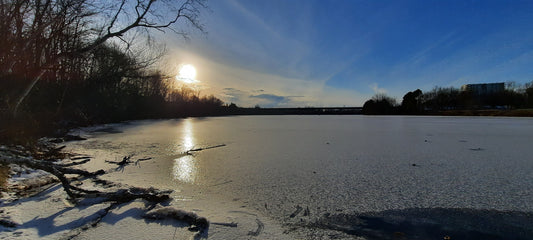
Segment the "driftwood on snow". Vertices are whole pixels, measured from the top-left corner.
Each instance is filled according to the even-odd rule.
[[[132,153],[132,155],[124,156],[122,160],[120,161],[113,161],[105,160],[106,164],[107,163],[115,164],[120,166],[127,165],[133,163],[135,163],[135,165],[139,164],[139,162],[144,161],[150,160],[153,158],[149,157],[145,158],[141,158],[135,161],[132,161],[130,160],[133,155]]]
[[[219,144],[221,145],[210,146],[202,148],[197,148],[186,151],[186,154],[192,154],[193,152],[197,152],[201,151],[215,148],[222,147],[226,146],[226,144]]]
[[[120,161],[113,161],[105,160],[106,164],[107,163],[115,164],[121,166],[126,165],[134,162],[130,161],[130,160],[133,155],[132,153],[132,155],[124,156],[122,160]]]
[[[143,217],[149,219],[173,219],[185,222],[192,226],[192,230],[198,230],[201,232],[207,230],[209,226],[209,222],[206,218],[198,216],[196,213],[185,211],[180,209],[176,209],[172,207],[162,207],[150,211],[144,214]]]
[[[90,161],[89,157],[77,158],[71,158],[72,163],[65,163],[61,164],[48,161],[34,159],[28,152],[20,151],[9,151],[9,148],[0,145],[0,164],[14,164],[36,169],[42,170],[51,174],[59,180],[70,199],[76,202],[85,198],[97,199],[97,202],[110,202],[112,205],[100,211],[99,217],[83,226],[90,227],[94,227],[112,210],[124,203],[128,203],[137,199],[142,199],[154,203],[159,203],[169,201],[171,190],[160,190],[153,188],[142,188],[136,187],[120,188],[120,184],[99,178],[99,176],[107,172],[103,170],[92,172],[75,168],[74,167]],[[142,217],[150,219],[162,219],[167,218],[184,222],[190,226],[189,230],[197,232],[194,239],[206,238],[210,223],[206,218],[201,217],[194,213],[181,210],[170,207],[162,207],[148,212]],[[115,189],[113,190],[92,190],[79,187],[82,183],[77,181],[73,184],[73,179],[91,180],[96,185],[102,186],[106,189]],[[116,164],[123,168],[131,163],[137,164],[141,161],[149,160],[152,158],[142,158],[135,161],[130,160],[133,155],[123,157],[122,161],[115,162],[107,161],[110,163]],[[16,227],[16,224],[6,221],[0,221],[0,225],[7,227]],[[213,224],[230,227],[237,227],[237,223],[215,223]],[[75,178],[70,175],[77,175]],[[73,237],[79,233],[74,233]]]
[[[72,168],[67,167],[47,161],[40,160],[36,160],[29,156],[14,155],[9,151],[2,151],[0,158],[0,163],[6,164],[14,164],[26,166],[31,168],[36,169],[42,170],[51,174],[58,178],[62,184],[63,188],[68,195],[72,198],[76,198],[81,197],[82,193],[86,193],[86,190],[73,186],[70,182],[65,175],[68,174],[73,174],[82,176],[87,177],[93,177],[106,173],[102,169],[95,172],[89,172],[84,170]]]
[[[105,183],[107,181],[102,181],[97,177],[105,173],[104,169],[92,172],[75,168],[72,167],[88,162],[91,159],[86,159],[72,163],[62,164],[41,160],[37,160],[32,157],[28,153],[21,150],[15,150],[2,146],[0,149],[0,164],[13,164],[25,166],[30,168],[42,170],[51,174],[58,178],[61,183],[64,190],[71,199],[84,198],[104,198],[105,200],[117,202],[128,202],[137,199],[142,199],[153,202],[162,202],[168,200],[171,191],[163,191],[152,188],[140,188],[134,187],[117,190],[113,192],[106,192],[95,190],[90,190],[75,186],[71,182],[71,180],[65,175],[76,175],[80,177],[90,178],[97,182]],[[125,157],[121,163],[125,162],[121,165],[129,164],[131,156]]]
[[[113,161],[105,160],[106,163],[115,164],[119,166],[114,170],[119,171],[123,171],[125,166],[126,166],[132,163],[135,163],[135,165],[139,165],[141,161],[145,161],[153,159],[151,157],[145,158],[141,158],[135,161],[132,161],[130,160],[134,154],[129,155],[125,156],[124,156],[122,160],[120,161]]]

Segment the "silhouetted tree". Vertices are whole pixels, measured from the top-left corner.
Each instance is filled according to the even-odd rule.
[[[412,114],[419,113],[421,110],[420,98],[423,92],[419,89],[416,90],[408,93],[404,95],[401,105],[402,114],[403,113],[408,114]]]
[[[390,97],[385,94],[376,94],[369,100],[364,103],[362,111],[363,114],[374,115],[379,115],[392,114],[396,113],[396,107],[397,103],[395,99]]]
[[[526,102],[526,106],[530,108],[533,108],[533,81],[525,85],[526,89],[525,88]]]
[[[435,87],[431,90],[424,93],[419,89],[405,94],[400,107],[400,113],[413,114],[427,112],[437,112],[445,110],[475,109],[492,108],[506,108],[508,109],[526,107],[533,107],[533,82],[522,85],[512,82],[507,82],[504,90],[499,92],[477,93],[466,90],[463,91],[453,87]],[[394,100],[387,96],[378,94],[371,99],[365,102],[363,109],[363,114],[389,114],[398,112],[394,106],[396,105]]]
[[[460,97],[460,90],[456,88],[451,87],[447,88],[440,87],[436,87],[428,92],[424,93],[421,97],[422,103],[425,108],[429,110],[443,110],[458,109],[461,104],[459,101]]]

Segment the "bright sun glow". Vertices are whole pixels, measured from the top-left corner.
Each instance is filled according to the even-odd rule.
[[[185,83],[187,83],[189,84],[198,82],[199,81],[195,79],[196,77],[196,69],[193,65],[187,64],[180,66],[179,73],[176,77],[176,79]]]

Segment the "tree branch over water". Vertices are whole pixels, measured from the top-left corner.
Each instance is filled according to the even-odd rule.
[[[127,37],[134,39],[139,36],[131,33],[136,31],[150,38],[150,30],[156,30],[163,31],[167,29],[186,38],[188,33],[182,25],[190,26],[203,32],[203,26],[199,20],[200,10],[207,8],[205,0],[192,0],[176,1],[164,0],[160,1],[152,0],[129,0],[102,2],[95,6],[94,1],[82,0],[67,0],[37,1],[15,0],[0,4],[0,33],[3,37],[0,41],[0,78],[13,76],[20,79],[11,95],[1,100],[5,100],[15,118],[21,105],[39,81],[47,78],[51,75],[62,75],[61,72],[76,70],[75,66],[86,60],[88,53],[93,51],[115,38],[123,40]]]

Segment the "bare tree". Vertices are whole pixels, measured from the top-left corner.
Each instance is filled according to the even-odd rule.
[[[0,79],[8,78],[14,81],[12,91],[7,93],[2,101],[7,105],[15,118],[21,104],[39,81],[49,75],[71,75],[73,70],[68,66],[77,66],[85,60],[83,56],[105,43],[111,41],[129,48],[134,40],[141,35],[150,37],[151,30],[165,31],[169,30],[186,38],[188,33],[191,29],[204,30],[199,20],[200,11],[206,7],[206,0],[184,0],[180,1],[164,0],[131,0],[111,1],[81,0],[0,0],[0,33],[3,37],[0,41]]]

